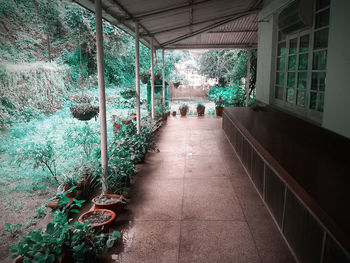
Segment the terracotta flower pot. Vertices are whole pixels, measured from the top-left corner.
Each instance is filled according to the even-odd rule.
[[[129,115],[132,120],[135,121],[136,121],[137,117],[137,115],[135,114],[131,114]]]
[[[131,123],[131,120],[126,120],[124,119],[120,122],[122,122],[122,124],[127,126],[128,125]]]
[[[197,112],[198,116],[203,116],[205,113],[205,107],[203,106],[204,107],[199,106],[201,107],[197,107]]]
[[[75,198],[76,196],[76,191],[74,190],[70,192],[65,195],[66,197],[71,198]],[[63,186],[63,190],[66,192],[68,191],[73,187],[67,186]]]
[[[83,219],[85,215],[89,215],[95,212],[102,213],[107,213],[111,215],[110,219],[102,223],[94,224],[90,224],[91,227],[93,227],[94,231],[97,232],[101,230],[103,227],[103,232],[106,233],[110,232],[109,231],[109,228],[112,222],[116,219],[116,215],[113,211],[105,209],[96,209],[94,210],[88,211],[84,213],[79,217],[78,221],[81,225],[82,224],[84,223]]]
[[[114,123],[113,126],[113,131],[114,133],[118,133],[118,131],[122,126],[120,124]]]
[[[162,120],[165,121],[167,120],[168,114],[163,112],[162,115]]]
[[[223,111],[224,107],[216,107],[216,115],[218,116],[222,116],[223,115]]]
[[[187,113],[187,110],[181,109],[180,108],[180,113],[182,117],[185,117]]]
[[[168,118],[170,115],[170,111],[168,111],[167,114]]]
[[[172,114],[172,116],[176,116],[176,111],[173,111]]]
[[[117,199],[119,200],[111,203],[99,203],[95,200],[101,196],[97,196],[92,199],[92,203],[95,205],[95,209],[106,209],[111,210],[116,213],[117,216],[121,211],[122,207],[122,200],[120,195],[114,194],[104,194],[103,196],[111,198]]]

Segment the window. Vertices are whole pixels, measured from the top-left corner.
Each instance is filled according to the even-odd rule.
[[[313,28],[309,29],[293,34],[287,35],[283,35],[279,30],[278,34],[276,58],[276,70],[274,86],[274,95],[273,103],[311,118],[315,116],[322,116],[324,101],[324,94],[326,87],[326,76],[327,54],[329,26],[329,15],[330,11],[329,6],[330,0],[316,0],[315,7]]]

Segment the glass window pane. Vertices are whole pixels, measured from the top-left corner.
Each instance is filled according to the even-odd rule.
[[[327,51],[320,51],[318,52],[314,52],[313,57],[313,69],[316,70],[324,70],[326,69],[327,55]]]
[[[279,44],[278,45],[278,56],[282,56],[286,54],[286,44],[287,43],[283,42]]]
[[[323,11],[317,14],[316,13],[315,22],[315,29],[325,26],[329,25],[329,9],[327,9]]]
[[[289,42],[289,54],[296,54],[297,52],[297,38],[293,38],[295,39],[291,39]]]
[[[282,100],[283,100],[283,92],[284,88],[282,87],[277,87],[276,85],[275,90],[275,98]]]
[[[289,88],[287,90],[287,102],[291,103],[295,103],[295,89]]]
[[[276,72],[276,85],[284,86],[284,72]]]
[[[328,28],[315,32],[314,37],[314,49],[327,48],[328,46]]]
[[[292,55],[294,56],[289,56],[288,67],[289,70],[295,70],[296,68],[296,55]]]
[[[316,10],[317,10],[321,9],[327,6],[329,6],[330,2],[330,0],[317,0],[316,5]]]
[[[277,70],[284,70],[285,68],[285,57],[280,57],[282,58],[278,58],[277,61]]]
[[[324,102],[324,93],[319,93],[318,96],[318,103],[317,110],[323,112]]]
[[[303,54],[299,55],[299,62],[298,69],[301,70],[307,70],[308,66],[308,54]]]
[[[307,79],[307,72],[299,72],[298,75],[298,83],[297,88],[300,89],[306,89]]]
[[[309,107],[310,109],[314,109],[315,111],[316,107],[317,93],[311,92],[310,95],[310,103]]]
[[[297,93],[297,105],[300,106],[304,107],[306,103],[306,91],[304,90],[298,90]]]
[[[311,90],[315,90],[324,91],[325,89],[325,83],[326,73],[324,72],[314,72],[312,73]]]
[[[286,38],[285,34],[283,34],[280,30],[278,33],[278,41],[281,42],[279,41],[284,41]]]
[[[299,52],[307,52],[309,49],[309,35],[305,35],[301,37],[300,38],[300,45]]]
[[[289,87],[295,88],[293,87],[295,87],[295,83],[296,73],[294,72],[288,72],[287,85]]]

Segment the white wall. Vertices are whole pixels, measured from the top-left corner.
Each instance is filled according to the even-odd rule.
[[[350,0],[331,0],[330,17],[330,24],[327,65],[327,73],[323,120],[322,126],[323,127],[350,138]]]
[[[270,100],[270,94],[272,78],[274,77],[273,68],[274,70],[274,57],[276,38],[275,40],[276,28],[276,17],[272,14],[287,4],[292,0],[273,0],[268,3],[259,13],[258,36],[258,47],[257,70],[256,99],[264,103],[269,104]]]

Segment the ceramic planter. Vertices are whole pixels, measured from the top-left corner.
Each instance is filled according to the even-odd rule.
[[[216,107],[216,115],[218,116],[222,116],[223,115],[223,111],[224,107]]]
[[[78,222],[81,224],[85,223],[83,221],[84,216],[89,215],[95,212],[100,213],[107,213],[111,215],[110,219],[102,223],[90,224],[91,227],[93,227],[94,231],[97,232],[101,230],[103,227],[103,232],[108,234],[110,226],[115,219],[116,219],[116,215],[113,211],[105,209],[96,209],[94,210],[88,211],[84,213],[79,217]]]
[[[95,205],[95,209],[106,209],[111,210],[116,213],[117,216],[121,211],[122,207],[122,198],[120,195],[114,194],[103,194],[104,197],[114,198],[119,200],[111,203],[99,203],[95,200],[97,199],[101,196],[99,195],[92,199],[92,203]]]

